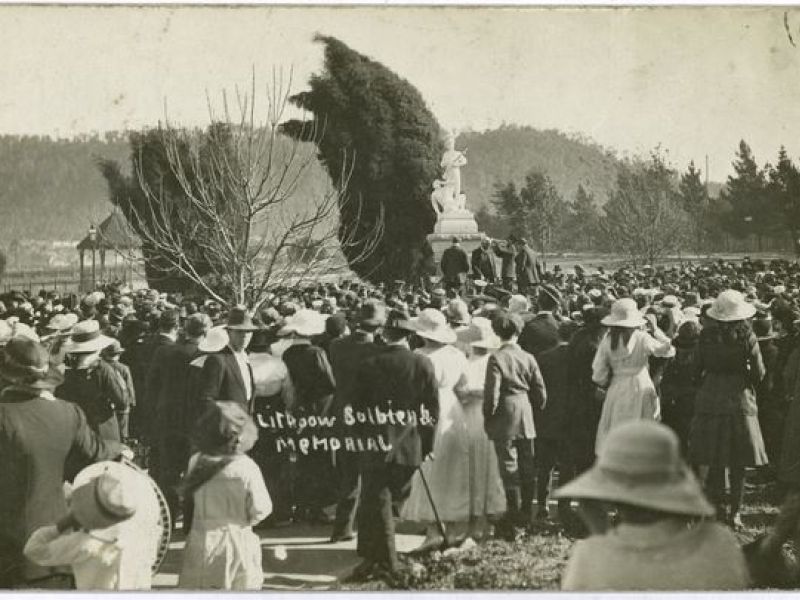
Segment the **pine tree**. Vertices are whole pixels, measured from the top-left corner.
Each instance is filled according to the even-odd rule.
[[[360,211],[341,209],[340,237],[363,238],[351,232],[367,231],[382,221],[383,236],[374,252],[364,260],[349,265],[358,275],[373,280],[413,279],[424,269],[423,260],[426,235],[433,231],[435,216],[430,200],[433,181],[441,176],[439,162],[443,149],[440,127],[419,93],[413,86],[380,63],[360,54],[333,37],[317,36],[315,40],[324,44],[324,72],[310,79],[310,90],[293,96],[290,101],[313,114],[312,123],[295,120],[284,123],[283,131],[302,140],[309,130],[324,132],[317,141],[320,159],[336,186],[363,199]],[[359,247],[342,247],[348,259],[359,254]]]
[[[706,187],[701,179],[701,171],[696,168],[692,160],[688,166],[687,171],[681,175],[678,191],[682,206],[691,219],[690,224],[692,230],[692,238],[695,252],[699,254],[703,248],[703,244],[707,231],[707,213],[709,209],[709,199]]]
[[[569,225],[567,229],[568,236],[567,240],[571,248],[578,250],[601,250],[601,242],[599,232],[600,213],[596,205],[594,197],[583,185],[579,184],[574,200],[570,208]]]
[[[791,236],[796,249],[800,249],[800,242],[798,238],[800,234],[800,170],[789,157],[783,145],[779,151],[778,161],[775,167],[769,167],[767,188],[771,199],[771,204],[777,207],[783,217],[781,220],[782,226]]]
[[[773,228],[775,220],[774,207],[770,205],[766,187],[766,179],[764,170],[758,167],[749,145],[741,139],[737,159],[732,164],[736,174],[727,177],[726,187],[721,194],[721,198],[726,201],[730,209],[726,219],[726,228],[737,237],[743,238],[754,234],[757,238],[759,250],[761,249],[762,237]]]

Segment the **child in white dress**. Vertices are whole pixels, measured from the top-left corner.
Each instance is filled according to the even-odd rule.
[[[71,565],[78,590],[149,590],[151,586],[151,570],[156,558],[161,531],[158,500],[145,475],[121,463],[103,462],[91,465],[77,475],[69,503],[69,512],[55,524],[42,527],[32,533],[24,549],[25,556],[31,561],[43,566]]]
[[[199,452],[190,459],[188,472],[182,486],[184,495],[193,499],[190,533],[187,538],[179,580],[179,588],[187,589],[260,590],[263,583],[262,558],[260,540],[251,528],[272,513],[272,503],[259,467],[244,453],[251,449],[257,438],[257,430],[251,418],[239,404],[230,402],[218,402],[198,420],[195,442]]]

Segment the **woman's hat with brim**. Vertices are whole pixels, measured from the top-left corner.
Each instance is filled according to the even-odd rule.
[[[225,327],[229,330],[248,331],[252,332],[261,328],[258,325],[254,323],[251,316],[244,307],[237,306],[232,308],[229,312]]]
[[[201,340],[198,344],[198,350],[202,352],[211,353],[219,352],[225,348],[229,343],[229,336],[225,325],[220,325],[211,328]]]
[[[610,313],[606,317],[602,319],[601,323],[606,326],[628,327],[633,328],[643,326],[647,322],[640,312],[635,301],[629,298],[625,298],[615,301],[612,305]]]
[[[327,316],[314,310],[308,309],[301,309],[286,319],[283,327],[279,330],[278,334],[282,336],[292,333],[305,337],[309,337],[322,334],[325,330]]]
[[[72,329],[69,341],[65,344],[63,349],[65,353],[69,354],[88,353],[98,352],[102,350],[113,342],[113,338],[107,337],[101,333],[99,322],[95,320],[85,320],[77,323]]]
[[[39,342],[25,337],[18,336],[11,339],[0,353],[0,378],[14,384],[37,390],[53,390],[63,382],[63,375],[50,361],[49,353]]]
[[[757,311],[756,307],[746,301],[741,292],[732,289],[728,289],[721,292],[713,302],[706,315],[718,321],[728,322],[744,320],[752,317]]]
[[[497,349],[502,345],[501,339],[493,332],[490,319],[483,317],[474,317],[470,326],[471,332],[475,339],[469,344],[473,347],[486,349],[490,350]]]
[[[629,505],[666,513],[704,517],[712,516],[715,512],[705,497],[699,483],[680,455],[679,442],[676,435],[667,427],[656,422],[647,420],[636,420],[623,423],[611,430],[602,444],[595,464],[589,471],[557,490],[553,497],[562,498],[589,499]]]
[[[198,450],[202,453],[211,455],[240,452],[244,453],[249,451],[255,444],[258,438],[258,431],[254,422],[242,405],[235,402],[222,401],[211,404],[198,420],[193,433],[193,441]]]
[[[429,308],[422,311],[417,318],[412,319],[412,323],[414,330],[420,337],[444,344],[451,344],[455,342],[457,338],[456,333],[448,325],[446,317],[440,310]]]
[[[458,297],[449,302],[446,308],[446,317],[452,322],[461,325],[468,325],[470,322],[470,316],[469,309],[466,303]]]
[[[84,530],[102,530],[132,518],[152,493],[148,482],[143,475],[132,468],[121,463],[107,461],[91,465],[77,474],[70,498],[70,512]]]
[[[70,331],[78,321],[78,316],[74,313],[69,313],[65,314],[57,314],[52,317],[45,328],[52,331],[57,335],[68,335]]]

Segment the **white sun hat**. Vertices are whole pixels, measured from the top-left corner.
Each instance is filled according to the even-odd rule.
[[[609,315],[602,319],[601,323],[606,326],[629,327],[640,327],[647,322],[640,312],[635,301],[629,298],[624,298],[613,302]]]
[[[726,322],[744,320],[753,316],[757,310],[755,306],[747,302],[742,294],[735,290],[729,289],[721,292],[713,302],[707,313],[708,316],[718,321]]]
[[[456,332],[448,326],[446,317],[440,310],[429,308],[422,311],[419,316],[412,319],[412,325],[416,333],[421,337],[435,341],[444,344],[451,344],[455,342],[457,338]]]
[[[198,350],[202,352],[211,353],[219,352],[227,346],[229,342],[229,337],[226,325],[219,325],[209,329],[205,336],[198,344]]]
[[[286,335],[290,333],[295,333],[301,336],[308,337],[322,334],[325,330],[325,324],[328,316],[311,309],[301,309],[286,319],[284,326],[279,330],[279,335]]]

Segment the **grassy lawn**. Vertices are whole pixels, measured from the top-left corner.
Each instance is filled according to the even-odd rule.
[[[377,580],[354,584],[341,584],[340,589],[349,590],[375,591],[393,589],[440,590],[559,590],[561,574],[575,539],[565,534],[556,526],[541,526],[539,531],[530,533],[513,542],[494,539],[479,544],[474,548],[453,554],[436,551],[419,560],[414,574],[395,581]],[[775,499],[775,486],[760,484],[748,488],[742,513],[744,529],[736,533],[742,543],[749,542],[766,530],[778,514],[778,509],[773,503]]]

